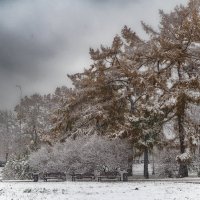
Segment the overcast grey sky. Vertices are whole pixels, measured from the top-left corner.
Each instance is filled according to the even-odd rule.
[[[186,4],[187,0],[1,0],[0,3],[0,109],[8,109],[13,107],[19,100],[19,90],[15,85],[22,85],[23,95],[29,95],[35,92],[43,93],[53,92],[56,86],[66,85],[70,87],[70,83],[66,76],[68,74],[74,73],[82,70],[88,66],[90,62],[88,53],[89,47],[97,48],[100,44],[109,45],[116,34],[120,32],[122,27],[126,24],[140,34],[144,34],[141,29],[140,22],[142,20],[156,27],[159,20],[158,9],[163,9],[166,11],[173,9],[175,5],[182,4]]]

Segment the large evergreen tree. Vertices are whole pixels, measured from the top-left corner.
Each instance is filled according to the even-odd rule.
[[[171,13],[167,14],[162,11],[160,11],[161,20],[159,30],[158,32],[152,30],[152,28],[144,24],[145,29],[151,37],[151,55],[150,60],[156,75],[157,84],[161,82],[164,87],[162,87],[163,94],[159,101],[163,103],[162,107],[166,110],[170,110],[170,113],[174,115],[174,119],[176,122],[176,128],[177,137],[179,140],[180,151],[181,155],[176,158],[180,162],[179,175],[182,177],[188,176],[187,163],[189,159],[189,145],[188,138],[190,138],[190,132],[187,131],[189,126],[193,126],[193,123],[187,123],[186,117],[188,108],[190,104],[194,104],[199,105],[200,101],[200,81],[199,77],[200,73],[199,56],[200,29],[200,15],[199,11],[200,7],[199,1],[191,0],[186,7],[180,6],[175,8]]]
[[[145,177],[148,178],[148,150],[153,147],[156,142],[157,144],[162,133],[162,120],[165,116],[164,112],[159,110],[156,106],[159,94],[158,91],[159,87],[155,89],[155,87],[151,71],[148,69],[148,64],[141,55],[146,56],[149,45],[143,41],[133,32],[125,26],[122,32],[122,37],[116,36],[113,41],[111,47],[102,47],[96,50],[90,49],[90,53],[93,63],[90,68],[81,73],[69,76],[74,84],[75,88],[72,98],[68,99],[62,111],[58,116],[58,121],[55,131],[63,133],[63,138],[71,136],[75,137],[79,134],[93,134],[95,133],[112,137],[128,138],[134,147],[145,153]],[[144,70],[141,68],[147,68]]]

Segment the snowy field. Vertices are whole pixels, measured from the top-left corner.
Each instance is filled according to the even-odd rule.
[[[162,182],[120,182],[99,182],[101,183],[95,182],[41,182],[36,183],[30,182],[0,182],[0,200],[65,200],[183,200],[187,200],[191,199],[196,200],[200,199],[200,183],[184,183]]]
[[[174,181],[185,181],[183,182],[164,181],[156,182],[152,181],[124,182],[69,182],[71,181],[63,182],[41,182],[36,183],[27,181],[0,181],[0,200],[200,200],[200,179],[188,178],[190,179],[174,179]],[[1,174],[1,167],[0,169],[0,176]]]

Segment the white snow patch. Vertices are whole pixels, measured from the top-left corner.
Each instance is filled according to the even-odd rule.
[[[171,199],[181,200],[186,199],[195,200],[199,199],[200,193],[200,184],[183,183],[163,182],[99,182],[46,182],[40,182],[36,183],[30,182],[0,182],[0,199],[3,200],[62,200],[111,200],[133,200],[131,199],[139,200],[143,200],[147,199],[149,200],[162,199],[173,200]]]

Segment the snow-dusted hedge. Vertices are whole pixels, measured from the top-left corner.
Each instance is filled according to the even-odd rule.
[[[3,179],[5,179],[10,180],[10,179],[14,180],[29,179],[30,177],[30,170],[28,162],[28,155],[12,155],[7,162],[3,170]]]
[[[68,173],[73,171],[79,173],[87,172],[89,171],[93,171],[105,165],[110,169],[115,168],[128,168],[128,159],[132,154],[132,150],[128,144],[127,141],[118,139],[112,140],[105,138],[97,136],[86,136],[84,137],[78,138],[75,140],[69,139],[64,143],[58,143],[51,147],[50,146],[46,146],[31,154],[29,160],[30,167],[40,172],[49,171],[62,171]]]

